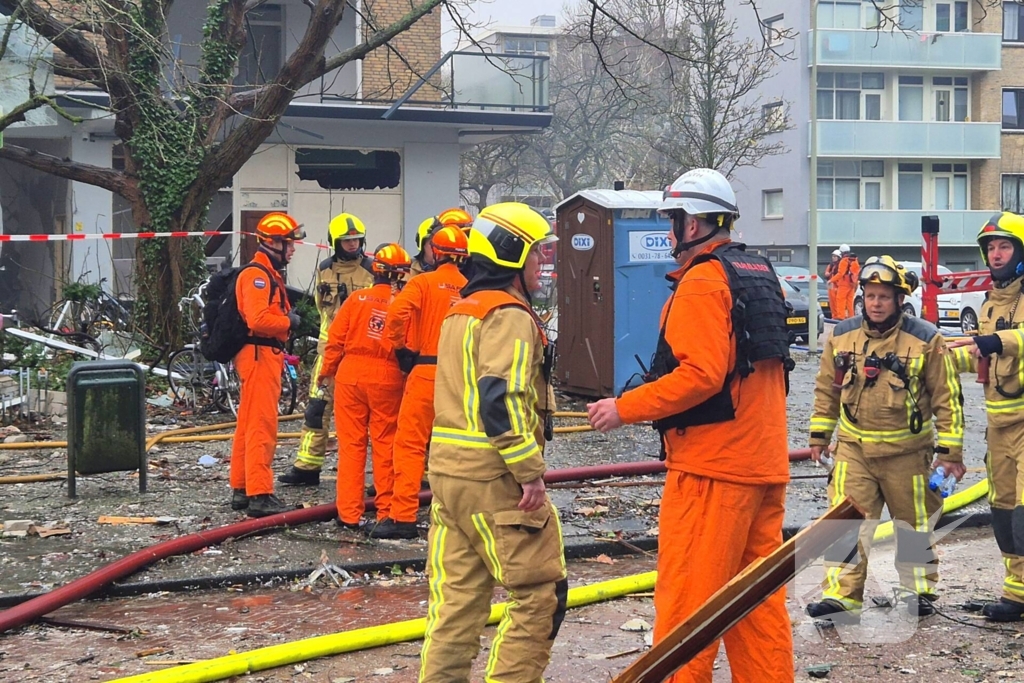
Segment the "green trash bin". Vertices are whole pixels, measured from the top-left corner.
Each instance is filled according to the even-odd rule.
[[[68,449],[68,497],[76,497],[75,474],[92,474],[138,470],[140,493],[146,492],[147,463],[145,449],[145,379],[142,367],[126,360],[75,362],[67,377]]]

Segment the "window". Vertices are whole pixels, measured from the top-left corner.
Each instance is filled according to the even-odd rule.
[[[818,161],[817,206],[822,209],[851,210],[867,209],[876,210],[881,209],[881,182],[873,179],[884,177],[884,163],[879,160],[841,160]]]
[[[767,131],[780,131],[784,130],[786,125],[785,117],[784,102],[774,102],[762,106],[762,117],[764,126]]]
[[[899,25],[901,29],[908,31],[922,31],[924,14],[923,0],[900,0],[900,6]]]
[[[898,120],[903,121],[923,121],[924,90],[923,85],[923,76],[899,76],[898,101],[899,113]]]
[[[861,0],[819,0],[817,14],[817,28],[854,29],[861,29]]]
[[[1020,42],[1024,41],[1024,7],[1015,1],[1003,3],[1003,41],[1008,42]]]
[[[771,262],[776,263],[791,263],[792,261],[793,249],[767,249],[766,252],[767,259]]]
[[[239,56],[238,67],[238,74],[235,80],[235,85],[260,85],[272,81],[277,75],[283,63],[283,8],[279,5],[266,4],[245,13],[246,42]]]
[[[765,190],[763,193],[763,218],[783,218],[783,190]]]
[[[933,77],[933,89],[935,100],[935,121],[944,122],[952,121],[962,122],[967,120],[968,104],[968,77]]]
[[[550,52],[550,41],[544,40],[537,40],[535,44],[536,52],[542,54],[546,54]]]
[[[1024,209],[1024,175],[1015,175],[1007,174],[1002,176],[1002,210],[1021,214]]]
[[[919,163],[899,163],[898,168],[898,210],[923,210],[923,165]]]
[[[316,181],[322,188],[336,190],[360,190],[393,189],[399,186],[401,174],[401,156],[395,151],[378,150],[366,152],[348,149],[316,148],[298,148],[295,152],[295,160],[298,170],[298,179]]]
[[[817,107],[818,119],[860,120],[860,103],[861,73],[846,73],[821,72],[818,74]]]
[[[943,163],[941,164],[932,164],[932,172],[934,187],[934,210],[967,210],[967,163],[961,163],[957,164]]]
[[[506,38],[504,52],[508,54],[523,54],[530,55],[535,54],[540,51],[538,48],[537,41],[529,38]],[[548,41],[538,41],[545,45],[545,53],[549,46]]]
[[[949,32],[951,29],[951,16],[953,21],[952,22],[953,30],[960,32],[967,31],[968,15],[968,4],[965,0],[951,3],[947,2],[941,2],[935,5],[935,21],[936,31],[941,32]]]
[[[769,46],[776,46],[781,45],[784,41],[785,28],[783,23],[784,15],[780,14],[763,21],[764,31],[764,36]]]
[[[1002,106],[1002,129],[1007,130],[1015,130],[1024,129],[1024,89],[1003,89],[1002,94],[1003,99]]]

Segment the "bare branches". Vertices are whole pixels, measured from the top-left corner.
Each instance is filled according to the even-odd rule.
[[[0,158],[10,160],[36,170],[63,178],[88,184],[103,188],[129,198],[137,196],[138,192],[132,185],[128,176],[120,171],[86,164],[68,159],[63,159],[29,149],[5,143],[0,149]]]

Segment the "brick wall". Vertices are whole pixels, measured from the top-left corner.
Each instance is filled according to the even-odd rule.
[[[391,42],[391,47],[399,53],[400,57],[386,47],[378,48],[365,58],[362,65],[362,97],[368,99],[395,100],[416,83],[421,75],[434,66],[441,56],[441,11],[437,8]],[[381,28],[391,24],[409,12],[414,0],[363,0],[363,10]],[[414,100],[438,100],[441,93],[438,89],[427,83],[415,94]],[[363,27],[364,39],[373,32],[371,27],[364,22]],[[408,62],[408,67],[402,59]]]
[[[1000,122],[1002,114],[1002,87],[1024,87],[1024,44],[1003,44],[1001,70],[973,75],[971,121]],[[1005,173],[1024,173],[1024,133],[1010,133],[1004,132],[1001,137],[1001,158],[977,161],[972,164],[972,208],[982,210],[997,210],[1001,208],[1001,175]],[[977,32],[1002,34],[1002,6],[986,1],[980,3],[976,0],[972,8],[976,21],[973,30]]]

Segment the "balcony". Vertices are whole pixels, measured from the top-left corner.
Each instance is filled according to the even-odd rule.
[[[809,34],[816,40],[816,58],[819,66],[837,67],[923,69],[931,71],[947,69],[962,71],[988,71],[1001,69],[1001,35],[978,33],[904,33],[896,31],[857,30],[851,29],[820,29]]]
[[[978,231],[992,215],[993,211],[936,211],[932,210],[914,211],[834,210],[819,210],[818,215],[819,243],[826,244],[848,243],[868,247],[916,246],[921,244],[921,216],[926,215],[938,215],[940,219],[941,243],[945,246],[975,246]]]
[[[833,120],[818,120],[818,155],[827,157],[959,159],[978,159],[999,158],[1001,154],[1001,124],[997,123]]]

